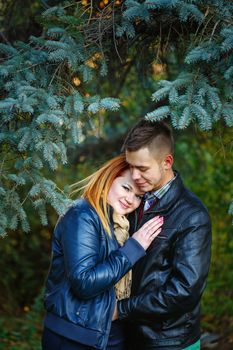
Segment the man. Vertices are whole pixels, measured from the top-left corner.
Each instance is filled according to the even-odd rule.
[[[154,216],[159,215],[165,219],[162,231],[149,248],[146,256],[135,265],[133,272],[131,297],[118,302],[117,308],[119,320],[128,320],[132,330],[128,333],[132,350],[162,350],[200,349],[200,300],[205,287],[210,262],[211,230],[210,218],[206,209],[199,199],[184,186],[179,173],[173,170],[173,139],[170,127],[163,122],[153,122],[142,120],[128,133],[123,147],[126,153],[126,158],[131,167],[132,177],[141,190],[146,192],[145,201],[137,211],[130,218],[132,233]]]

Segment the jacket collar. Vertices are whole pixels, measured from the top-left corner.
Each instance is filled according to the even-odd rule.
[[[159,199],[156,205],[150,209],[146,211],[143,215],[146,213],[147,214],[162,212],[167,211],[170,207],[174,205],[184,190],[184,185],[179,173],[179,172],[176,171],[176,177],[172,183],[168,191],[163,195],[161,199]],[[137,213],[138,215],[140,208],[139,210],[138,208]]]

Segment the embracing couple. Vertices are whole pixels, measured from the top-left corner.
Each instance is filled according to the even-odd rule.
[[[45,290],[45,305],[46,311],[42,341],[42,350],[167,350],[200,349],[200,301],[206,282],[210,262],[211,228],[210,220],[207,210],[198,198],[184,186],[179,173],[173,169],[173,137],[170,127],[164,122],[153,122],[142,120],[129,131],[123,146],[124,154],[114,158],[85,180],[82,190],[82,195],[58,222],[53,234],[51,263]]]

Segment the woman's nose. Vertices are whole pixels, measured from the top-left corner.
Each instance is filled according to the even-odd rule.
[[[126,197],[126,201],[130,204],[132,204],[133,200],[133,194],[132,193],[128,193]]]

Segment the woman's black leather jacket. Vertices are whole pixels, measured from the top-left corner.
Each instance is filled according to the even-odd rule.
[[[44,300],[47,312],[44,323],[45,327],[63,336],[98,349],[105,349],[108,339],[116,298],[114,290],[114,286],[121,277],[132,268],[133,264],[140,258],[145,255],[145,251],[139,243],[132,238],[128,239],[123,247],[119,247],[113,232],[111,238],[105,231],[97,213],[86,200],[79,199],[58,222],[55,229],[52,242],[52,255],[50,268],[47,280]]]

